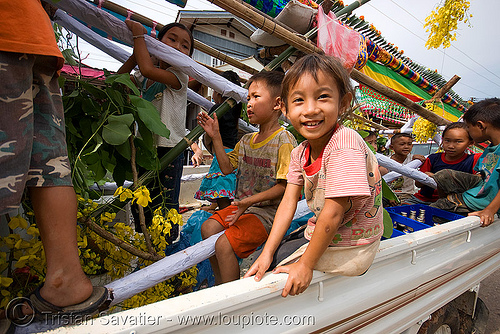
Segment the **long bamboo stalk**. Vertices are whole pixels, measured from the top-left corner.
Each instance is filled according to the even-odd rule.
[[[195,39],[194,43],[194,47],[198,50],[216,58],[235,67],[248,73],[253,75],[259,72],[259,71],[233,58]]]
[[[197,40],[194,40],[194,48],[198,50],[223,61],[231,65],[252,75],[258,73],[257,70],[241,62],[236,59],[225,54]],[[141,23],[149,27],[153,27],[156,23],[156,29],[160,31],[164,24],[157,23],[150,19],[142,15],[136,13],[132,13],[131,19]],[[127,9],[121,6],[110,1],[106,1],[102,3],[102,7],[103,7],[121,15],[126,16],[128,15]],[[98,4],[98,0],[92,1],[96,4]]]
[[[249,8],[240,0],[212,0],[212,3],[241,18],[268,33],[292,45],[302,51],[308,53],[317,52],[321,53],[323,51],[315,46],[315,45],[293,33],[279,24],[274,20],[261,14],[256,12]]]

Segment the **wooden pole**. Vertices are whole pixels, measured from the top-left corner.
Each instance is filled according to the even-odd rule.
[[[243,19],[257,27],[293,46],[297,49],[307,53],[323,53],[323,51],[308,41],[291,32],[287,29],[278,24],[275,20],[270,19],[261,14],[256,12],[249,8],[241,0],[213,0],[212,3]]]
[[[207,45],[199,41],[195,40],[194,43],[194,47],[198,50],[223,61],[235,67],[248,73],[253,75],[259,72],[259,71],[233,58]]]
[[[436,101],[440,101],[443,96],[462,78],[458,77],[460,76],[454,75],[442,88],[438,90],[434,96],[427,102],[432,103],[434,103]]]
[[[199,41],[194,40],[194,48],[198,50],[223,61],[231,65],[252,75],[258,73],[257,70],[207,45]],[[126,8],[114,3],[110,1],[106,1],[102,3],[102,7],[103,7],[126,17],[128,13]],[[153,27],[154,21],[142,15],[136,13],[132,13],[131,19],[145,25],[149,27]],[[161,30],[164,24],[156,23],[157,30]],[[93,0],[94,4],[98,4],[98,0]]]

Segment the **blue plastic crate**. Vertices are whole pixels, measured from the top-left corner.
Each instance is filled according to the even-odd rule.
[[[393,232],[391,238],[410,233],[420,230],[425,229],[431,226],[416,221],[402,216],[394,213],[390,213],[391,217],[393,221]]]
[[[414,205],[406,205],[386,208],[390,215],[394,223],[400,222],[402,223],[410,221],[418,223],[417,221],[402,216],[400,212],[407,212],[409,217],[411,210],[416,211],[418,217],[421,208],[425,210],[425,218],[423,223],[428,226],[434,226],[437,222],[438,224],[446,222],[463,218],[461,215],[421,204],[416,204]]]

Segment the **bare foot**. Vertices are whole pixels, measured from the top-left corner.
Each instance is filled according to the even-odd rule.
[[[53,279],[46,279],[46,280],[43,286],[40,290],[40,295],[47,301],[52,304],[60,307],[78,304],[89,298],[93,291],[93,287],[88,277],[84,275],[78,275],[74,278],[70,278],[69,275]]]

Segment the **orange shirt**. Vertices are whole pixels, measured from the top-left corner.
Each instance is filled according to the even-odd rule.
[[[55,56],[59,58],[63,58],[61,53],[56,43],[55,36],[49,17],[41,6],[40,0],[1,0],[0,5],[0,51],[34,54],[39,55]]]

